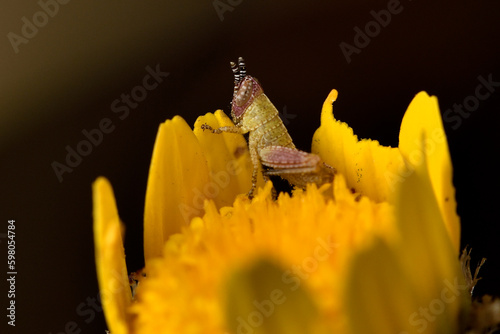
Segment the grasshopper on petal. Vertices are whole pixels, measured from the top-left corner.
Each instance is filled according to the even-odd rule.
[[[234,74],[234,89],[231,114],[235,126],[228,126],[215,129],[206,124],[202,124],[202,128],[218,134],[225,132],[244,134],[249,133],[248,142],[250,154],[253,166],[252,181],[252,187],[248,195],[252,199],[256,184],[259,165],[263,166],[263,172],[264,180],[268,180],[269,175],[278,175],[296,187],[305,188],[308,183],[313,183],[320,185],[332,181],[335,173],[334,168],[324,163],[318,155],[296,149],[287,130],[279,116],[279,112],[264,93],[262,88],[257,80],[246,73],[245,61],[240,57],[237,64],[231,62],[231,67]]]

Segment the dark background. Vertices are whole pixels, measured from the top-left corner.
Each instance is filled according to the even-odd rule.
[[[334,107],[336,118],[348,123],[359,137],[376,139],[385,145],[397,146],[400,121],[413,96],[422,90],[438,97],[442,113],[474,95],[480,77],[500,82],[499,1],[442,1],[401,0],[400,10],[348,63],[339,46],[343,42],[354,45],[355,27],[362,29],[375,18],[369,12],[387,9],[389,1],[358,2],[354,1],[232,1],[231,11],[218,14],[213,1],[72,1],[62,6],[16,53],[7,36],[11,32],[20,35],[24,16],[33,23],[33,15],[42,9],[36,1],[3,0],[0,13],[1,50],[0,73],[1,233],[7,233],[7,219],[16,219],[17,267],[17,326],[8,332],[29,333],[60,333],[74,326],[86,333],[103,333],[105,326],[102,312],[93,313],[85,303],[98,295],[93,252],[91,184],[100,174],[108,177],[114,188],[121,218],[127,226],[126,248],[129,271],[142,267],[142,216],[148,169],[158,124],[176,115],[181,115],[192,125],[197,116],[222,108],[228,113],[233,81],[228,62],[242,55],[246,59],[248,72],[258,78],[275,106],[289,115],[287,128],[299,147],[309,151],[312,136],[319,123],[322,103],[332,88],[339,90],[339,98]],[[462,220],[462,244],[473,246],[473,264],[481,257],[488,257],[476,293],[499,293],[499,274],[497,168],[500,86],[459,124],[454,121],[444,122],[453,162],[459,214]],[[81,131],[95,129],[103,118],[111,119],[116,128],[70,173],[65,173],[61,183],[50,165],[55,161],[65,164],[67,144],[73,148],[85,138]],[[111,108],[112,102],[142,83],[147,67],[157,66],[170,75],[121,121]],[[6,307],[6,290],[1,289],[1,309]],[[6,254],[5,239],[1,239],[1,254]]]

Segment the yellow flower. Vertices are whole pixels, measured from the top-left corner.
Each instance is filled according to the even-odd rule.
[[[201,130],[199,124],[206,123],[214,127],[226,126],[232,123],[223,112],[219,110],[214,114],[209,114],[198,118],[194,133],[182,118],[178,116],[160,125],[155,144],[149,175],[145,204],[144,227],[144,248],[146,265],[151,258],[160,256],[164,244],[171,235],[181,232],[181,226],[187,226],[193,217],[202,215],[204,199],[213,199],[218,207],[231,205],[236,195],[248,191],[251,185],[251,173],[252,167],[245,139],[241,136],[226,134],[215,136]]]
[[[119,218],[110,184],[102,177],[94,183],[94,217],[97,268],[100,287],[110,298],[103,298],[103,307],[111,333],[415,333],[455,333],[460,328],[459,316],[466,306],[467,294],[458,261],[460,229],[451,177],[451,163],[436,98],[420,92],[412,101],[402,121],[399,148],[382,147],[374,140],[358,140],[348,125],[333,119],[332,104],[338,96],[335,90],[330,93],[323,107],[320,127],[314,135],[312,150],[338,170],[333,184],[293,191],[293,195],[281,194],[277,200],[272,199],[270,182],[261,188],[252,202],[244,195],[251,187],[251,165],[245,140],[241,135],[229,134],[216,135],[201,131],[200,124],[207,123],[213,127],[230,125],[231,121],[220,111],[198,118],[193,132],[178,115],[160,126],[153,154],[146,197],[144,224],[144,243],[147,277],[140,280],[134,300],[126,285],[127,279]]]

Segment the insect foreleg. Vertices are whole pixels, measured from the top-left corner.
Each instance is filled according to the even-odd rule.
[[[252,163],[253,167],[252,176],[252,185],[251,189],[248,194],[248,196],[251,200],[252,198],[257,185],[258,176],[259,168],[261,164],[257,150],[257,145],[252,138],[249,142],[249,148],[250,156]],[[204,130],[209,130],[215,134],[220,134],[224,132],[242,134],[248,132],[237,126],[226,126],[214,129],[209,124],[204,124],[200,127]],[[263,176],[265,183],[269,178],[265,175]]]
[[[242,134],[246,133],[239,127],[235,126],[226,126],[215,129],[211,127],[211,126],[207,124],[203,124],[201,127],[202,130],[209,130],[216,134],[220,134],[224,132],[233,133]]]

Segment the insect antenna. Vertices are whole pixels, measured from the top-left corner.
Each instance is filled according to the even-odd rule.
[[[234,95],[237,92],[239,84],[241,80],[238,66],[233,62],[230,62],[230,64],[232,71],[234,75]]]
[[[246,75],[246,67],[244,59],[241,57],[239,57],[238,61],[240,77],[240,81],[243,80]]]

